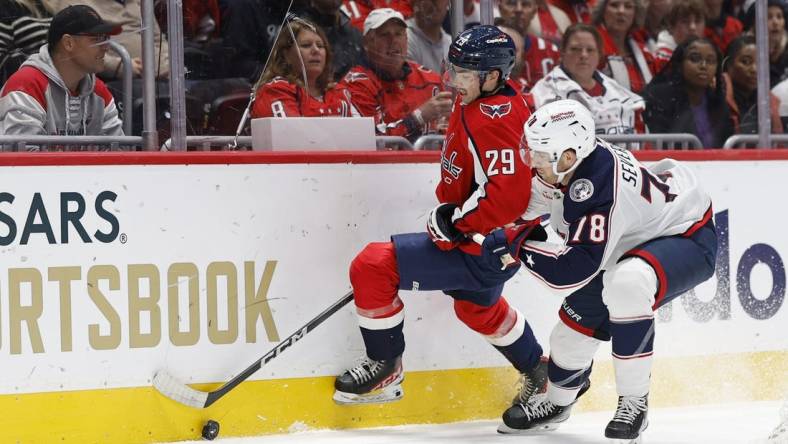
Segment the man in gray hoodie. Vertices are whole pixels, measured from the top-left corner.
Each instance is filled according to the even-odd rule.
[[[48,44],[42,46],[38,53],[31,55],[18,71],[11,76],[0,92],[0,135],[123,135],[122,124],[112,96],[105,85],[95,74],[103,70],[109,36],[120,32],[120,26],[105,22],[92,7],[77,5],[64,8],[52,20],[48,34]]]

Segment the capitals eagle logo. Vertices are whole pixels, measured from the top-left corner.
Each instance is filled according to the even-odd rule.
[[[485,104],[484,103],[480,104],[480,109],[483,114],[493,119],[497,117],[500,118],[510,113],[512,107],[510,102],[505,102],[507,103],[493,105]]]

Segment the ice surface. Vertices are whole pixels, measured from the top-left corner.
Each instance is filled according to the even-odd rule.
[[[518,436],[500,435],[496,433],[497,421],[480,421],[435,425],[413,425],[370,429],[306,431],[282,435],[272,435],[250,438],[219,438],[213,442],[221,444],[291,444],[298,443],[321,444],[367,444],[422,443],[462,444],[467,443],[544,444],[581,444],[606,443],[603,433],[604,427],[611,418],[615,406],[611,406],[611,411],[575,414],[557,430],[537,435]],[[651,408],[650,413],[650,425],[644,436],[644,444],[767,444],[766,439],[779,422],[781,401],[765,401],[763,402],[739,403],[673,408]],[[193,441],[188,444],[205,444],[205,441]]]

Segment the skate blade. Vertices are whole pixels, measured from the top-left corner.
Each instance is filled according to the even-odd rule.
[[[379,390],[364,394],[356,394],[339,391],[334,392],[333,399],[336,404],[343,405],[363,404],[384,403],[396,401],[403,397],[404,392],[400,383],[396,383]]]
[[[638,437],[634,438],[621,439],[617,438],[607,438],[610,444],[643,444],[643,433],[648,427],[649,423],[647,417],[646,419],[641,427]]]
[[[626,439],[608,438],[608,443],[613,444],[642,444],[643,442],[643,436],[642,434],[637,437],[638,438],[630,439]]]
[[[498,426],[497,432],[501,434],[514,434],[521,435],[538,434],[546,432],[550,432],[556,430],[561,424],[561,422],[554,422],[526,429],[518,429],[512,428],[503,423]]]

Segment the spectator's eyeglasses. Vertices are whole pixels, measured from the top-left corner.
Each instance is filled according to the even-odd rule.
[[[88,37],[92,43],[92,44],[97,45],[105,43],[109,41],[110,37],[108,34],[73,34],[73,36]]]
[[[701,54],[697,53],[691,53],[687,55],[687,60],[693,63],[698,65],[705,64],[709,66],[717,66],[717,58],[704,58]]]

